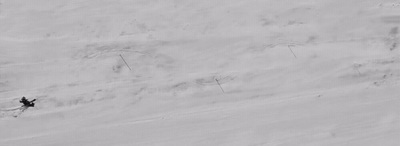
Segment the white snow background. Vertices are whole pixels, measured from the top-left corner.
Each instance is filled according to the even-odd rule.
[[[0,146],[181,146],[400,146],[400,29],[400,1],[396,0],[0,0]],[[37,99],[35,108],[30,108],[15,119],[8,109],[20,106],[19,98]],[[131,70],[125,64],[121,57],[125,59]]]

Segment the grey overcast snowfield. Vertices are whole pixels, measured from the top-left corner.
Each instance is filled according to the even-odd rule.
[[[151,0],[0,0],[0,146],[159,146],[163,145],[176,146],[400,146],[400,0]],[[37,99],[36,105],[21,113],[13,108],[20,107],[19,98]]]

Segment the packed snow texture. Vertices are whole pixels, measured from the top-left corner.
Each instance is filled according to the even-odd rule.
[[[400,146],[400,47],[400,1],[396,0],[200,0],[112,0],[0,0],[0,146],[7,146],[140,146],[166,145],[175,146],[333,146]],[[20,106],[19,98],[37,99],[35,108],[29,108],[15,119],[15,108]]]

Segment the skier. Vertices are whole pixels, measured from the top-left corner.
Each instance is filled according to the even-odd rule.
[[[31,100],[33,101],[29,101],[25,98],[27,97],[22,97],[22,100],[21,98],[20,103],[22,103],[24,108],[25,106],[26,108],[30,107],[34,107],[35,103],[34,105],[34,101],[36,101],[36,99]]]

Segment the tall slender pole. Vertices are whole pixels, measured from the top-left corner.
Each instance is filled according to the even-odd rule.
[[[121,54],[120,55],[120,56],[128,68],[131,70],[131,69]]]
[[[297,57],[292,50],[289,44],[288,47],[294,56],[296,59]]]
[[[354,69],[356,69],[359,75],[360,77],[361,75],[361,73],[357,67]]]
[[[360,64],[354,64],[353,66],[356,71],[358,72],[359,76],[361,76],[361,72],[359,71],[359,67],[363,66]]]
[[[225,93],[223,89],[218,80],[219,79],[215,79],[221,89],[223,93]]]

